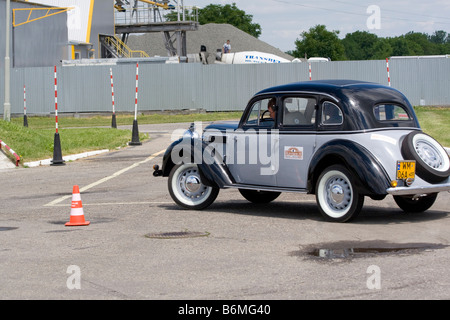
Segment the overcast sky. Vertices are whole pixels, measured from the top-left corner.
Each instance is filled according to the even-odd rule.
[[[401,35],[410,31],[421,32],[431,34],[438,30],[443,30],[450,33],[450,0],[444,0],[362,0],[250,0],[184,0],[184,5],[204,7],[211,3],[223,5],[235,3],[238,8],[253,16],[253,22],[261,25],[262,33],[259,39],[284,51],[295,49],[295,40],[300,37],[301,33],[318,24],[324,24],[329,31],[336,30],[340,31],[339,37],[343,38],[347,34],[358,30],[371,32],[381,37],[388,37]]]

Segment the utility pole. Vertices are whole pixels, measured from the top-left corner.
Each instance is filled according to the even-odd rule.
[[[11,107],[10,100],[10,55],[9,57],[10,51],[10,0],[6,0],[6,43],[5,48],[6,46],[5,61],[5,86],[4,109],[4,120],[10,122]]]

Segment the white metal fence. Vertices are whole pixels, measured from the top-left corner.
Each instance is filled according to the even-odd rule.
[[[147,63],[143,58],[139,64],[138,111],[159,110],[202,109],[214,111],[242,110],[251,96],[258,91],[270,86],[300,81],[309,81],[309,63],[256,64],[252,65],[206,65],[190,63],[172,64],[161,64]],[[125,111],[134,112],[136,63],[114,65],[76,66],[58,67],[58,112],[112,112],[110,77],[110,68],[112,68],[114,79],[115,106],[117,112]],[[413,105],[450,105],[450,59],[438,58],[434,59],[393,59],[389,61],[391,86],[403,92]],[[54,112],[54,89],[53,68],[14,68],[11,75],[11,113],[18,114],[23,113],[23,87],[26,86],[27,114],[49,114]],[[375,82],[388,85],[386,61],[381,60],[353,61],[319,62],[311,64],[312,80],[325,79],[354,79]],[[4,99],[4,70],[0,68],[0,101],[2,106]],[[0,105],[0,114],[4,110]]]

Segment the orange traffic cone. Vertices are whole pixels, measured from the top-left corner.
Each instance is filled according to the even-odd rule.
[[[91,223],[89,221],[85,221],[81,198],[78,184],[73,187],[72,203],[71,208],[71,210],[70,221],[65,224],[65,226],[83,226],[88,225]]]

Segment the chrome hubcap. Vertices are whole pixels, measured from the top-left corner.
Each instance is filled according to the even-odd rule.
[[[177,182],[176,186],[179,193],[185,197],[194,201],[199,201],[208,195],[208,187],[202,184],[200,178],[198,170],[195,166],[190,166],[192,167],[188,167],[181,172],[180,173],[177,178]]]
[[[443,159],[441,156],[439,151],[431,144],[427,141],[423,140],[417,140],[416,145],[415,143],[415,148],[418,155],[426,164],[432,168],[436,169],[440,169],[443,165]]]
[[[331,177],[327,182],[327,187],[326,189],[328,205],[335,210],[343,210],[347,208],[351,202],[352,194],[350,186],[348,182],[344,179],[340,177]]]
[[[196,176],[188,176],[185,181],[186,181],[186,189],[190,192],[197,192],[199,189],[201,185],[199,178]]]

